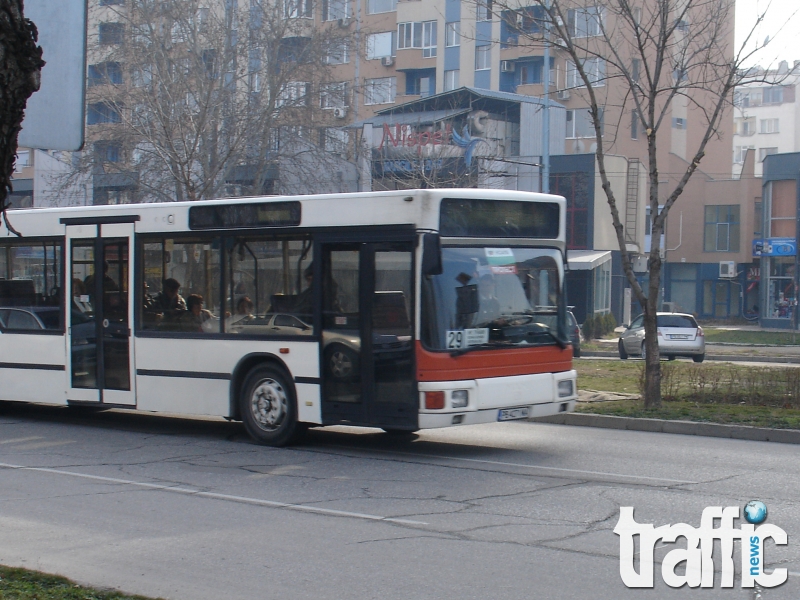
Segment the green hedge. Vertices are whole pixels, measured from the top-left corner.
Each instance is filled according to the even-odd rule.
[[[588,340],[602,338],[613,332],[617,325],[616,318],[610,313],[587,316],[582,328],[584,339]]]

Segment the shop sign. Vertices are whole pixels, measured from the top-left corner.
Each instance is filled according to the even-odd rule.
[[[797,243],[795,238],[782,237],[778,238],[753,239],[753,257],[768,256],[795,256],[797,252]]]

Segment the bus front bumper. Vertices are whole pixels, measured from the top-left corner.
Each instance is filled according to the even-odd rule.
[[[425,429],[538,417],[573,411],[577,400],[576,372],[572,370],[558,373],[547,373],[469,380],[419,383],[420,400],[419,429]],[[426,399],[431,392],[444,394],[444,406],[440,408],[426,407]],[[466,395],[466,404],[461,406]]]

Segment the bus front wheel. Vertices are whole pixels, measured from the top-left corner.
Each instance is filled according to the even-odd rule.
[[[244,382],[240,398],[241,415],[245,428],[250,436],[261,444],[272,446],[283,446],[297,440],[304,431],[304,427],[297,421],[297,409],[295,393],[291,380],[282,370],[268,365],[260,365],[251,370]]]

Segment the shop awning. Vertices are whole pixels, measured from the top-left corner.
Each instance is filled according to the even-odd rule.
[[[593,250],[568,250],[568,264],[570,270],[592,270],[605,263],[611,261],[611,251]]]
[[[360,121],[349,124],[344,128],[353,129],[360,129],[366,124],[370,124],[374,127],[383,127],[384,124],[393,125],[426,125],[436,123],[463,114],[470,112],[471,108],[455,108],[450,109],[416,112],[387,114],[383,115],[376,115]]]

